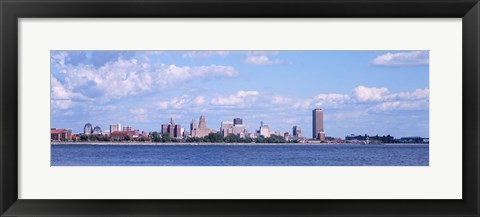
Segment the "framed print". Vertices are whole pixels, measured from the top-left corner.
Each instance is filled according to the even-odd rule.
[[[321,1],[176,1],[2,1],[0,150],[1,216],[90,216],[97,215],[128,216],[150,215],[157,216],[281,216],[390,215],[413,216],[478,216],[478,36],[479,6],[477,1]]]
[[[314,50],[248,51],[118,51],[106,50],[84,51],[58,50],[51,51],[51,103],[50,107],[51,139],[51,166],[429,166],[429,86],[429,51],[318,51]],[[383,87],[366,87],[372,77],[377,77],[375,83]],[[347,67],[329,63],[349,60]],[[348,134],[345,129],[355,132],[371,132],[363,135]],[[386,86],[397,89],[405,88],[402,92],[392,93]],[[346,90],[336,89],[338,83],[342,83]],[[377,123],[373,126],[362,124],[373,120]],[[329,72],[317,72],[323,68],[329,68]],[[383,135],[372,135],[372,132],[383,132]],[[321,79],[308,79],[313,74]],[[134,100],[134,105],[127,105],[128,100]],[[285,88],[296,84],[303,84],[294,88]],[[312,90],[321,92],[312,97]],[[162,122],[164,117],[169,117],[168,123]],[[354,75],[359,73],[366,75],[359,78]],[[387,77],[380,77],[386,73],[392,73]],[[349,135],[344,138],[338,135]]]

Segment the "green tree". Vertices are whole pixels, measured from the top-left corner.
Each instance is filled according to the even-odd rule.
[[[172,140],[172,139],[169,134],[165,134],[167,133],[163,134],[162,135],[161,141],[164,142],[171,142]]]
[[[262,135],[261,135],[256,138],[255,139],[255,143],[266,143],[266,138]]]
[[[205,142],[218,143],[224,142],[224,140],[223,136],[218,133],[212,133],[208,134],[205,138],[204,136],[204,140]]]
[[[156,132],[156,131],[151,133],[153,142],[161,142],[162,140],[158,132]]]
[[[195,137],[188,137],[186,140],[186,142],[202,142],[203,140],[203,138]]]
[[[133,139],[128,135],[125,135],[124,138],[125,141],[129,141]]]
[[[237,143],[242,142],[242,140],[239,135],[234,134],[230,134],[228,135],[224,138],[224,142],[229,143]]]
[[[80,140],[83,141],[87,141],[88,140],[88,136],[87,136],[83,134],[80,136]]]
[[[284,143],[286,142],[284,138],[284,137],[276,135],[271,135],[268,139],[268,143]]]
[[[94,141],[103,141],[103,138],[97,135],[93,136]]]

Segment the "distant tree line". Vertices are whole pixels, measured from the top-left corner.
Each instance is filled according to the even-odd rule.
[[[217,143],[283,143],[288,142],[282,136],[272,135],[268,138],[263,137],[265,136],[260,136],[256,138],[242,138],[238,135],[232,134],[230,134],[225,137],[222,135],[218,133],[211,133],[206,136],[201,138],[196,137],[192,137],[186,138],[185,142],[190,142]]]
[[[348,136],[344,139],[348,141],[351,140],[355,140],[364,141],[368,138],[370,140],[381,141],[379,142],[386,143],[395,143],[396,141],[393,136],[389,135],[385,136],[386,135],[380,136],[379,135],[373,136],[369,136],[366,134],[364,135],[352,136]]]
[[[268,138],[261,136],[254,138],[242,138],[238,135],[230,134],[225,137],[219,133],[211,133],[204,137],[189,137],[185,139],[181,139],[173,138],[168,134],[162,134],[162,135],[158,132],[151,132],[148,137],[139,136],[135,141],[149,141],[159,143],[189,142],[206,143],[286,143],[287,141],[281,136],[276,135],[272,135]],[[125,135],[123,139],[120,140],[116,139],[112,139],[111,137],[99,135],[87,135],[83,134],[79,136],[79,141],[103,141],[107,142],[112,141],[132,141],[134,140],[130,135]]]
[[[101,135],[87,135],[83,134],[79,136],[79,140],[82,141],[122,141],[133,141],[133,139],[131,136],[127,135],[126,134],[122,140],[114,139],[110,137]],[[136,139],[138,141],[150,141],[150,139],[149,137],[145,137],[141,136]]]

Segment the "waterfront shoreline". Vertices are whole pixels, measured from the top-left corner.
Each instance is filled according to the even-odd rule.
[[[364,145],[366,144],[354,143],[190,143],[186,142],[166,143],[144,142],[51,142],[51,145],[100,145],[118,146],[139,145],[162,146],[206,146],[225,145],[240,146],[238,145],[245,146],[268,146],[268,145],[272,146],[293,145]],[[428,145],[430,144],[414,143],[384,143],[380,144],[367,144],[370,145]]]

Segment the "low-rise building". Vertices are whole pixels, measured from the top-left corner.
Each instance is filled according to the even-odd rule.
[[[51,140],[54,141],[67,141],[72,140],[72,135],[70,131],[66,129],[58,129],[55,128],[51,129]]]
[[[133,139],[133,135],[131,131],[115,131],[110,134],[111,139],[115,141],[123,141],[128,140],[127,138]]]

